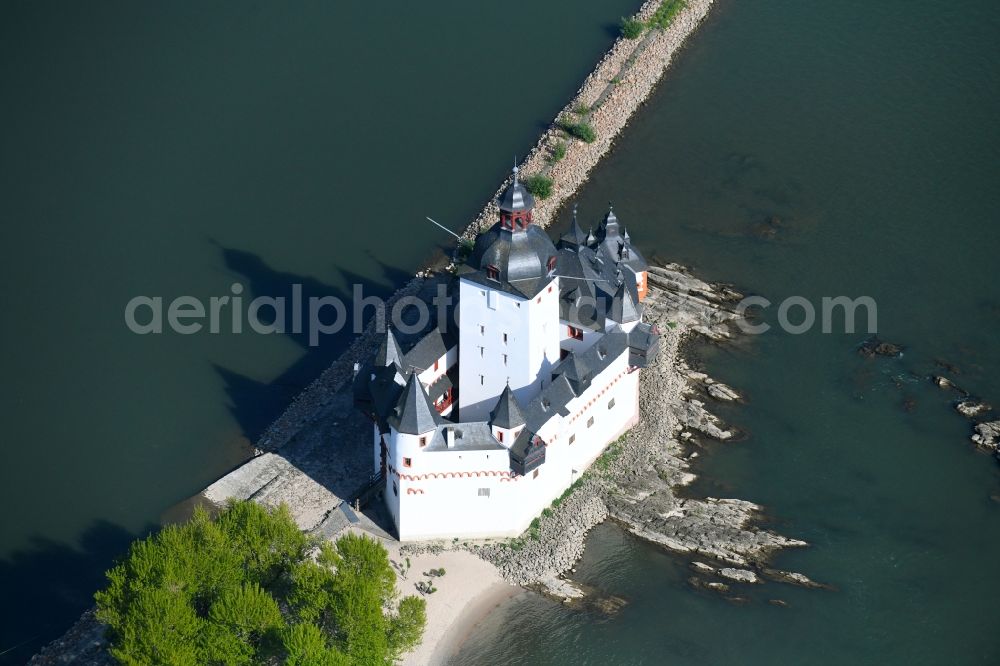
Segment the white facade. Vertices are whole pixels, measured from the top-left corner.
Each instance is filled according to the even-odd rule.
[[[516,178],[500,200],[500,221],[478,237],[465,271],[457,280],[459,331],[427,333],[408,349],[390,332],[374,363],[356,378],[356,399],[374,419],[374,466],[384,474],[383,496],[401,540],[518,536],[589,467],[605,448],[639,420],[639,370],[656,354],[657,332],[641,321],[641,301],[646,293],[645,265],[610,210],[596,236],[582,233],[574,218],[569,242],[557,249],[545,233],[531,225],[533,199]],[[585,322],[565,321],[584,317],[564,306],[585,297],[596,304]],[[561,281],[568,285],[562,302]]]
[[[497,289],[464,279],[460,280],[459,379],[459,416],[465,422],[485,420],[505,386],[509,384],[520,402],[526,404],[541,391],[543,378],[560,357],[560,331],[558,309],[559,285],[555,277],[536,297],[528,299]]]
[[[390,464],[386,486],[386,500],[397,526],[399,540],[404,541],[449,538],[513,537],[522,533],[539,514],[586,470],[605,448],[638,421],[638,371],[628,366],[626,352],[594,380],[591,389],[570,403],[570,414],[565,418],[556,416],[545,425],[543,438],[547,442],[545,463],[524,477],[512,474],[508,455],[503,451],[420,451],[419,438],[394,433],[389,449]],[[410,458],[410,466],[405,466],[405,458]]]

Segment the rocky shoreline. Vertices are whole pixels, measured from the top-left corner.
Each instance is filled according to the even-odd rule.
[[[700,436],[725,442],[733,433],[706,409],[699,397],[716,383],[702,373],[692,371],[680,355],[681,341],[699,333],[712,341],[733,339],[736,333],[731,323],[737,318],[729,306],[741,296],[725,285],[710,285],[689,275],[682,267],[650,267],[650,289],[645,316],[661,330],[661,349],[656,362],[640,376],[640,421],[598,460],[570,494],[540,518],[536,530],[514,541],[458,544],[432,543],[407,546],[411,552],[465,547],[494,564],[507,581],[524,586],[539,586],[552,596],[572,601],[584,595],[578,586],[563,577],[582,555],[588,531],[605,520],[613,519],[634,535],[686,556],[707,558],[717,564],[698,563],[691,585],[728,593],[730,585],[712,585],[709,577],[720,576],[732,582],[756,583],[765,579],[811,587],[822,587],[802,574],[771,569],[768,564],[771,555],[780,548],[806,546],[805,542],[760,529],[753,522],[761,507],[745,500],[726,498],[689,498],[680,492],[697,477],[690,467],[698,454],[693,442]],[[723,403],[739,398],[735,390],[723,385],[712,396]]]

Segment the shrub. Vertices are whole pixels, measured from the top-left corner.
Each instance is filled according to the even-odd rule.
[[[571,122],[562,122],[560,127],[572,136],[587,143],[591,143],[596,140],[596,133],[592,126],[588,123],[584,122],[575,123]]]
[[[551,159],[552,162],[557,162],[562,160],[565,156],[567,147],[565,141],[558,141],[554,146],[552,150]]]
[[[641,36],[645,30],[645,25],[642,21],[632,18],[621,17],[620,32],[623,37],[627,39],[635,39]]]
[[[583,116],[589,113],[591,109],[588,105],[582,102],[578,102],[573,109],[573,113],[578,115]]]
[[[546,199],[551,195],[553,186],[553,180],[546,176],[539,174],[527,177],[523,181],[524,185],[531,194],[541,199]]]
[[[649,27],[664,29],[668,28],[676,16],[686,5],[686,0],[663,0],[648,22]]]

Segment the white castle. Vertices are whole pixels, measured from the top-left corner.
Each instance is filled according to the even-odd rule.
[[[610,209],[596,230],[585,234],[577,222],[575,209],[569,231],[554,245],[546,233],[532,223],[533,198],[519,181],[516,168],[513,181],[499,201],[500,219],[477,239],[469,260],[459,269],[454,286],[459,302],[457,332],[442,322],[406,341],[390,329],[372,362],[358,369],[355,379],[355,402],[374,420],[374,464],[400,540],[517,536],[595,460],[607,446],[638,421],[638,371],[648,365],[658,349],[658,333],[642,320],[648,266]]]

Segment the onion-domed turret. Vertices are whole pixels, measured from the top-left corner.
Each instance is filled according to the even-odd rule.
[[[468,276],[486,284],[533,298],[551,279],[551,275],[555,269],[557,250],[548,235],[541,229],[531,224],[531,216],[534,205],[534,198],[519,181],[518,170],[515,165],[513,181],[499,200],[500,220],[488,230],[477,237],[472,253],[466,263],[477,272],[478,277]]]
[[[523,230],[532,222],[532,211],[535,205],[533,197],[524,185],[519,180],[519,167],[514,166],[512,183],[504,192],[497,203],[500,210],[500,222],[503,227],[514,230]]]

